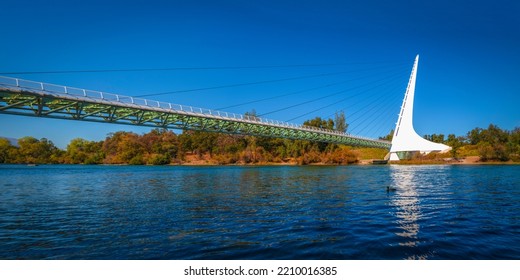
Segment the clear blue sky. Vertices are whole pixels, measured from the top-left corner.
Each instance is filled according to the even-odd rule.
[[[262,114],[296,105],[292,108],[265,115],[269,118],[299,123],[316,116],[328,118],[338,110],[345,110],[352,133],[373,137],[386,135],[395,122],[415,55],[421,54],[416,92],[414,125],[420,135],[436,133],[463,135],[474,127],[486,127],[492,123],[509,130],[520,125],[520,4],[517,0],[479,1],[326,1],[252,1],[96,1],[14,1],[0,0],[2,27],[0,31],[0,73],[44,71],[196,67],[275,66],[309,65],[313,66],[227,69],[203,69],[135,72],[11,74],[2,75],[135,96],[139,95],[334,73],[340,74],[251,85],[150,96],[151,99],[215,109],[266,98],[271,100],[223,109],[230,112],[242,113],[253,109]],[[91,140],[103,140],[108,133],[122,130],[146,133],[150,128],[12,116],[0,113],[0,136],[17,138],[25,136],[46,137],[63,149],[72,138],[80,137]]]

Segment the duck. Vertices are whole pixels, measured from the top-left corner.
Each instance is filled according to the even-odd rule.
[[[386,189],[388,193],[389,192],[393,192],[397,190],[397,188],[389,186],[388,185]]]

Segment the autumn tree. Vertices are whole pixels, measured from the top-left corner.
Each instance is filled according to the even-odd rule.
[[[102,150],[106,156],[104,163],[115,164],[121,164],[125,163],[132,164],[144,164],[144,153],[145,149],[143,144],[140,140],[138,135],[134,133],[120,131],[115,133],[110,133],[104,142],[102,146]]]
[[[0,138],[0,163],[9,163],[11,162],[11,158],[14,154],[16,150],[16,147],[13,146],[8,139],[2,138]]]
[[[51,141],[45,138],[42,138],[39,140],[33,137],[24,137],[18,140],[18,144],[19,146],[14,153],[13,162],[18,163],[42,164],[55,163],[59,163],[62,155],[62,151],[57,148]]]
[[[176,135],[171,131],[164,129],[153,129],[153,130],[145,134],[140,137],[140,142],[142,143],[144,150],[144,159],[143,159],[146,164],[157,165],[162,165],[171,163],[173,159],[178,156],[179,148],[179,141]]]

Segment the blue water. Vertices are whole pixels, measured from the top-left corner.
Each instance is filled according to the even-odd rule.
[[[28,166],[0,165],[0,259],[520,259],[520,166],[412,166],[276,167],[80,166]]]

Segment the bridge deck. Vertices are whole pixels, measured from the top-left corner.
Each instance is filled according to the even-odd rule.
[[[346,133],[330,130],[294,124],[251,116],[199,108],[114,94],[31,81],[0,76],[0,113],[52,118],[145,126],[158,127],[172,129],[195,130],[233,134],[274,137],[315,141],[369,147],[375,147],[389,149],[391,142],[350,135]]]

